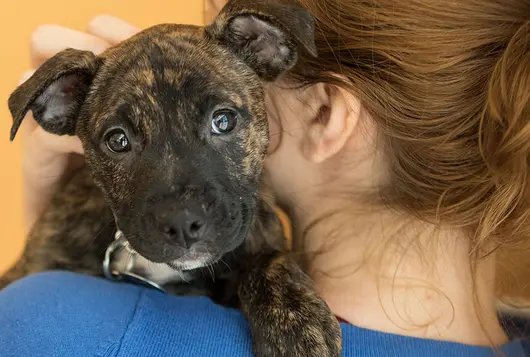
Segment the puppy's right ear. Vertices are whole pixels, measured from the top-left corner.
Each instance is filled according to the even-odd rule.
[[[101,61],[97,56],[90,52],[71,49],[66,49],[52,57],[39,67],[35,73],[12,93],[8,101],[9,109],[13,118],[10,140],[14,140],[17,132],[24,118],[30,109],[33,113],[34,118],[44,130],[57,135],[74,135],[78,113],[87,93]]]

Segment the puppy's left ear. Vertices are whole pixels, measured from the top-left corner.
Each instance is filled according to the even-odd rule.
[[[10,140],[14,140],[17,132],[27,112],[32,109],[34,118],[43,129],[51,133],[59,135],[74,135],[78,116],[80,108],[84,101],[93,78],[100,64],[101,60],[91,52],[72,49],[67,49],[60,52],[41,65],[32,76],[15,90],[8,99],[8,106],[13,118],[13,124],[11,130]]]
[[[299,7],[280,3],[278,0],[229,0],[211,25],[205,28],[206,36],[215,40],[233,52],[259,75],[263,80],[272,81],[295,65],[298,59],[300,48],[313,56],[318,56],[314,40],[314,19],[308,11]]]

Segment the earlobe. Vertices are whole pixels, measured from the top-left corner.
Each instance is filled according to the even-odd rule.
[[[303,152],[305,157],[310,161],[317,163],[321,163],[338,154],[345,146],[352,136],[359,120],[360,112],[360,103],[355,96],[340,88],[328,86],[327,92],[329,96],[327,105],[323,105],[316,117],[312,120],[306,133],[306,137],[303,142]]]

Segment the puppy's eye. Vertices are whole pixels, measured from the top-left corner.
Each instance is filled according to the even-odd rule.
[[[130,144],[128,139],[125,133],[122,129],[113,129],[106,134],[105,141],[106,145],[109,150],[115,153],[121,153],[126,152],[130,150]]]
[[[237,121],[236,114],[232,111],[224,109],[223,110],[219,110],[213,113],[211,124],[212,132],[219,135],[226,134],[230,132],[236,127]]]

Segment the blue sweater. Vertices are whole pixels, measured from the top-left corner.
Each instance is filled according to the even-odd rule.
[[[83,357],[87,356],[110,357],[163,357],[176,356],[203,357],[252,357],[250,333],[244,317],[239,311],[218,306],[205,297],[173,297],[154,290],[65,272],[50,272],[30,276],[15,283],[0,292],[0,357]],[[343,357],[381,357],[385,356],[398,357],[478,357],[495,356],[493,349],[388,334],[360,328],[342,323]],[[514,340],[501,348],[507,357],[526,356],[525,351],[528,347],[523,340]]]

